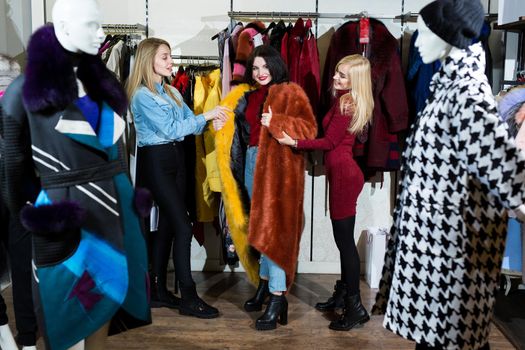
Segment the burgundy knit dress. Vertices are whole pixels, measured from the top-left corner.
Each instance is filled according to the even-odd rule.
[[[352,116],[342,114],[340,109],[339,98],[325,116],[323,120],[324,137],[312,140],[298,140],[297,144],[297,148],[301,150],[325,150],[324,158],[329,184],[329,196],[330,216],[332,220],[339,220],[356,215],[356,211],[357,199],[364,185],[364,178],[363,173],[354,159],[352,149],[356,136],[348,131]]]

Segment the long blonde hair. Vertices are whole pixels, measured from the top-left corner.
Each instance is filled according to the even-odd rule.
[[[133,69],[126,84],[126,91],[129,99],[131,100],[137,89],[142,85],[149,89],[153,94],[159,94],[155,88],[155,82],[154,61],[158,48],[162,45],[166,45],[171,50],[171,48],[168,42],[162,39],[156,38],[147,38],[140,42],[137,49],[135,57],[135,61]],[[173,93],[169,87],[164,89],[169,96],[176,102],[178,106],[182,106],[179,100]]]
[[[351,88],[349,92],[340,98],[340,103],[341,113],[346,114],[353,114],[352,120],[348,130],[353,134],[358,134],[364,130],[368,123],[371,123],[373,115],[374,103],[372,88],[370,63],[368,59],[358,54],[354,54],[345,57],[340,60],[336,66],[336,71],[338,71],[339,67],[343,68],[347,71],[342,72],[349,78]]]

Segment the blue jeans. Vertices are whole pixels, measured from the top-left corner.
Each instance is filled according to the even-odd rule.
[[[271,293],[277,292],[286,291],[286,275],[283,269],[265,255],[261,253],[260,263],[260,267],[259,274],[262,279],[267,279],[269,282],[269,289]]]
[[[269,280],[269,288],[270,292],[275,292],[286,291],[286,275],[283,269],[265,255],[261,254],[259,274],[261,278]],[[253,191],[253,183],[258,147],[249,147],[246,152],[245,169],[245,175],[244,179],[246,188],[251,199]]]

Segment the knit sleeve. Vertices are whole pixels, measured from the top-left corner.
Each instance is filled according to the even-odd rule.
[[[297,148],[301,150],[322,150],[327,151],[336,148],[344,139],[351,121],[350,117],[341,113],[338,105],[336,105],[328,112],[333,114],[328,125],[327,126],[323,138],[321,138],[310,140],[306,139],[297,141]]]

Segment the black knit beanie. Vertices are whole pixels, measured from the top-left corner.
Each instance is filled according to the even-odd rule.
[[[471,45],[474,39],[478,37],[482,28],[484,20],[484,10],[481,4],[480,0],[437,0],[428,4],[419,12],[428,28],[446,42],[455,47],[464,49]]]

